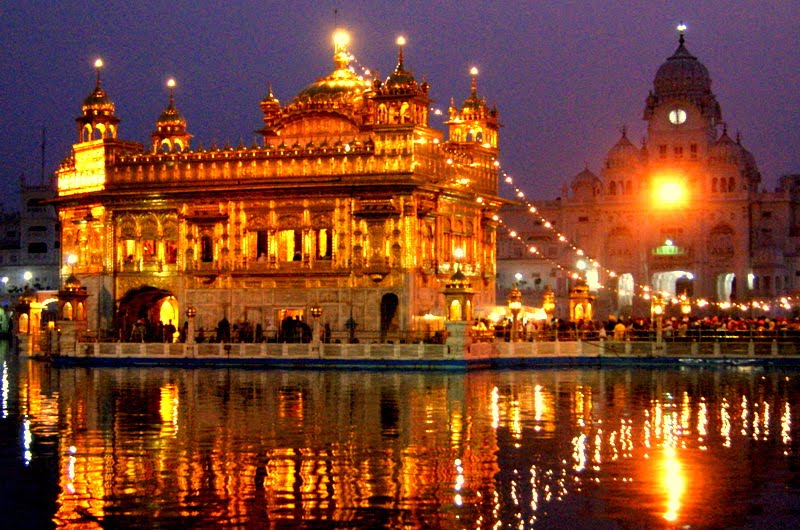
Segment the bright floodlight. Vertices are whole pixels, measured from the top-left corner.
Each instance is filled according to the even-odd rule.
[[[76,255],[74,254],[69,254],[66,259],[66,260],[69,265],[73,265],[77,263],[78,259]]]
[[[474,76],[478,75],[479,72],[477,67],[472,67],[470,71],[470,74]]]
[[[682,23],[681,23],[677,26],[677,30],[680,32],[685,32],[687,28],[686,24]]]
[[[25,281],[29,281],[32,277],[32,273],[30,271],[26,271],[23,276],[23,277]]]
[[[176,82],[175,79],[171,78],[167,81],[167,85],[169,88],[173,88],[176,86]]]
[[[398,46],[404,46],[406,43],[406,38],[403,36],[399,36],[396,42]]]
[[[661,208],[672,208],[686,205],[688,198],[688,191],[685,184],[681,181],[673,178],[654,179],[653,194],[652,198],[655,206]]]
[[[103,63],[102,59],[98,58],[95,62],[94,64],[95,68],[99,68],[103,67]]]
[[[463,258],[465,254],[464,249],[459,247],[458,247],[454,249],[453,254],[454,258],[459,260]]]
[[[346,47],[350,41],[350,37],[349,33],[342,29],[335,30],[333,37],[333,42],[337,49],[341,49]]]
[[[2,279],[0,279],[0,281],[2,281],[3,284],[7,284],[9,281],[9,277],[5,276],[3,276]]]
[[[587,267],[587,263],[583,260],[581,259],[576,261],[576,267],[580,270],[585,270]]]
[[[518,272],[518,273],[515,274],[515,278],[519,283],[522,280],[523,276],[522,274]]]

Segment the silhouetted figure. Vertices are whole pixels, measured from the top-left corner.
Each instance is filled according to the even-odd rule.
[[[230,342],[230,323],[224,315],[222,319],[218,324],[216,333],[218,342]]]

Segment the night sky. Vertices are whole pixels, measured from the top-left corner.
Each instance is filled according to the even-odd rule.
[[[103,85],[115,103],[121,121],[120,138],[149,144],[155,121],[167,103],[166,79],[176,77],[176,104],[194,137],[192,146],[251,144],[262,117],[259,107],[269,80],[282,104],[288,103],[304,86],[333,70],[331,35],[337,23],[352,33],[351,51],[360,63],[388,75],[396,63],[396,36],[407,36],[406,63],[418,78],[427,77],[436,106],[445,111],[452,96],[459,103],[469,95],[469,67],[480,68],[479,94],[499,107],[501,119],[501,162],[531,198],[552,199],[586,165],[598,174],[607,150],[618,140],[622,124],[627,126],[631,140],[638,144],[646,130],[641,114],[657,68],[677,48],[676,24],[687,23],[687,48],[706,65],[731,134],[741,131],[743,144],[756,156],[765,187],[773,190],[780,175],[800,171],[800,1],[633,2],[581,1],[530,2],[302,1],[280,2],[257,1],[67,2],[29,1],[0,3],[1,72],[0,81],[0,157],[4,205],[15,209],[20,174],[39,182],[42,126],[47,128],[46,171],[50,175],[78,137],[74,119],[94,83],[93,60],[104,58]]]

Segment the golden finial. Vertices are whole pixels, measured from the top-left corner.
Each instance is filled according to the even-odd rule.
[[[333,33],[334,53],[334,61],[338,69],[345,69],[350,61],[350,55],[347,49],[347,47],[350,42],[350,35],[345,29],[338,29]]]
[[[96,70],[96,84],[99,88],[100,84],[100,71],[104,64],[101,58],[97,58],[94,63],[94,66]]]
[[[478,68],[473,66],[470,70],[470,74],[472,77],[471,85],[472,95],[473,97],[477,97],[477,80],[478,72],[479,74]]]
[[[170,105],[174,104],[174,87],[176,86],[176,82],[174,78],[170,78],[167,82],[167,85],[169,89],[169,101]]]
[[[396,42],[399,48],[398,55],[398,62],[397,69],[402,70],[404,66],[403,48],[406,44],[406,38],[402,35],[397,38]]]

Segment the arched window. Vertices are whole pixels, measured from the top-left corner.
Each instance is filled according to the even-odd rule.
[[[735,190],[735,181],[733,177],[730,177],[728,180],[728,192],[734,192]]]
[[[718,180],[717,178],[713,178],[712,183],[712,192],[717,192],[718,190]]]
[[[610,182],[609,185],[609,195],[616,195],[616,185],[614,182]]]

